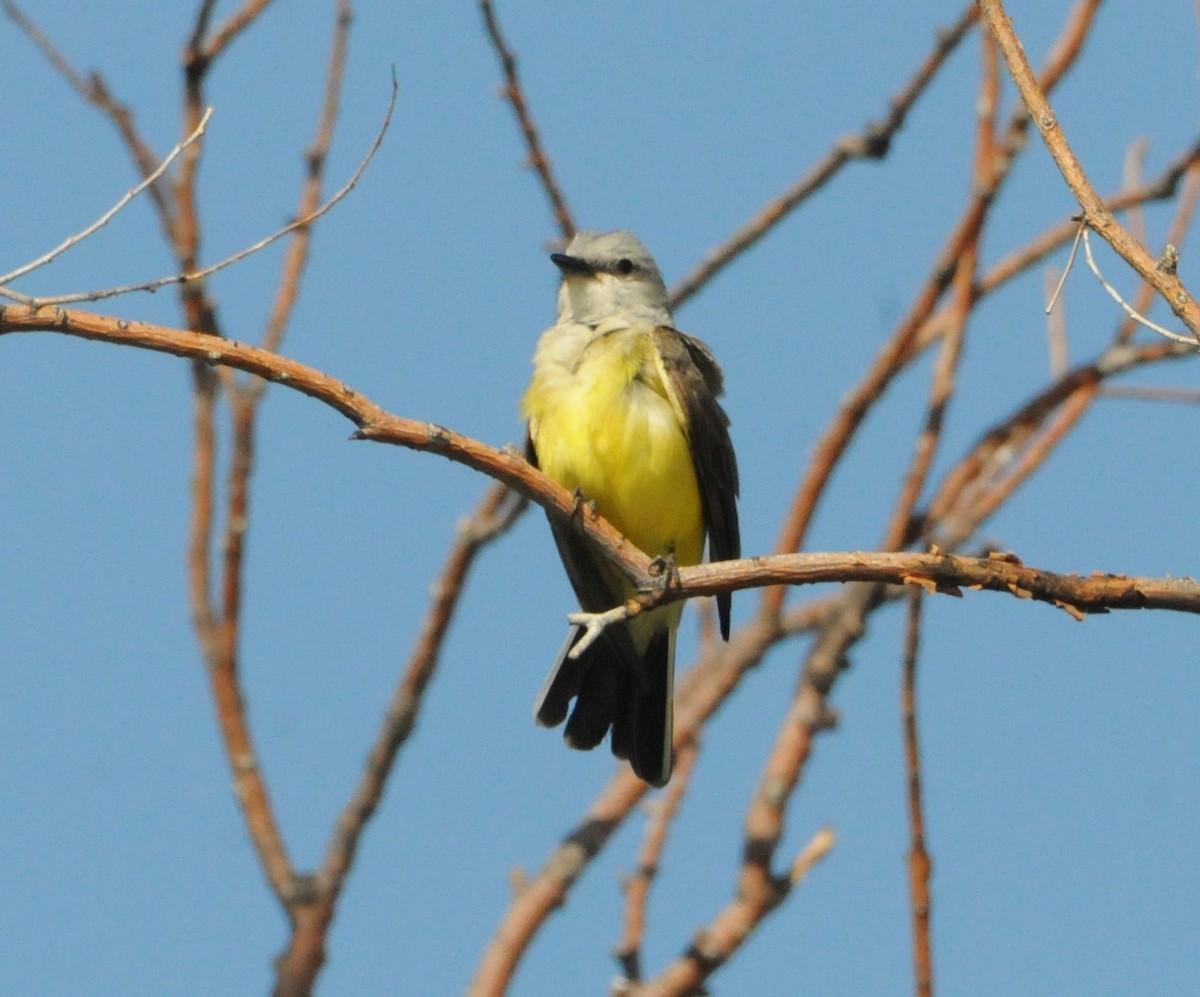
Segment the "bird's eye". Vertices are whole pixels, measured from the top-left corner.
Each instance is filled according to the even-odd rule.
[[[628,258],[622,258],[617,261],[616,268],[617,272],[623,275],[627,275],[633,272],[635,268],[634,263]]]

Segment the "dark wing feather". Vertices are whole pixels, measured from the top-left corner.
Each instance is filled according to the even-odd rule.
[[[642,663],[626,627],[606,627],[595,642],[577,659],[568,654],[583,632],[583,627],[572,626],[534,704],[535,719],[544,726],[555,727],[566,718],[571,698],[575,698],[575,707],[563,736],[571,746],[586,750],[597,745],[612,724],[614,729],[613,750],[620,758],[629,757],[627,721],[632,717],[632,708],[627,699],[641,683]],[[609,588],[598,562],[568,524],[548,515],[549,525],[565,569],[583,611],[600,613],[622,602],[622,593]],[[535,445],[527,432],[525,447],[526,459],[535,467],[539,467]]]
[[[673,768],[673,711],[672,704],[674,632],[664,628],[651,637],[643,659],[643,682],[629,687],[632,694],[630,708],[633,728],[630,732],[628,758],[635,773],[645,782],[660,788],[668,782]],[[614,723],[614,754],[618,745],[618,724]]]
[[[685,411],[692,459],[700,491],[701,503],[708,536],[709,559],[716,562],[740,557],[740,534],[736,503],[739,488],[736,458],[728,431],[729,419],[716,398],[723,390],[723,376],[719,366],[706,346],[698,340],[671,328],[659,327],[654,334],[669,388]],[[721,637],[729,639],[731,593],[716,596]]]

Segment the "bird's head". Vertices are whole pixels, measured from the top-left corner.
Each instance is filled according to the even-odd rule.
[[[666,290],[661,274],[653,258],[632,232],[622,230],[605,233],[577,232],[563,253],[553,253],[550,258],[564,276],[558,297],[558,322],[573,321],[592,325],[614,318],[628,318],[660,324],[670,324],[671,319]]]

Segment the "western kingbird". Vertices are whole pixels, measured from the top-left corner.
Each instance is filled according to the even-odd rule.
[[[586,501],[650,557],[671,557],[682,566],[700,563],[707,534],[710,560],[726,560],[741,555],[737,513],[738,473],[726,415],[717,400],[723,389],[723,372],[704,343],[675,329],[663,280],[653,258],[630,231],[577,233],[564,252],[550,255],[562,275],[555,323],[541,336],[534,355],[532,381],[520,404],[528,425],[526,455],[532,464]],[[535,703],[535,717],[542,726],[555,727],[566,718],[571,698],[576,700],[563,736],[571,748],[593,749],[611,728],[613,754],[629,760],[637,776],[655,786],[665,785],[672,771],[672,691],[675,638],[683,602],[675,602],[606,629],[576,659],[569,656],[584,627],[573,625]],[[568,525],[551,519],[550,524],[564,566],[583,610],[598,613],[624,602],[635,590],[621,574],[591,552]],[[731,594],[717,595],[720,632],[728,640]]]

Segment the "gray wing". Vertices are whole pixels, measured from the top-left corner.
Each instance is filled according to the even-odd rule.
[[[687,415],[687,428],[692,459],[700,491],[701,503],[708,536],[709,559],[713,561],[735,559],[740,556],[740,533],[736,504],[739,488],[736,458],[728,431],[729,419],[716,398],[723,392],[723,377],[720,367],[706,346],[698,340],[669,327],[659,327],[653,333],[670,389]],[[716,597],[721,635],[727,640],[729,636],[731,593],[721,593]]]

